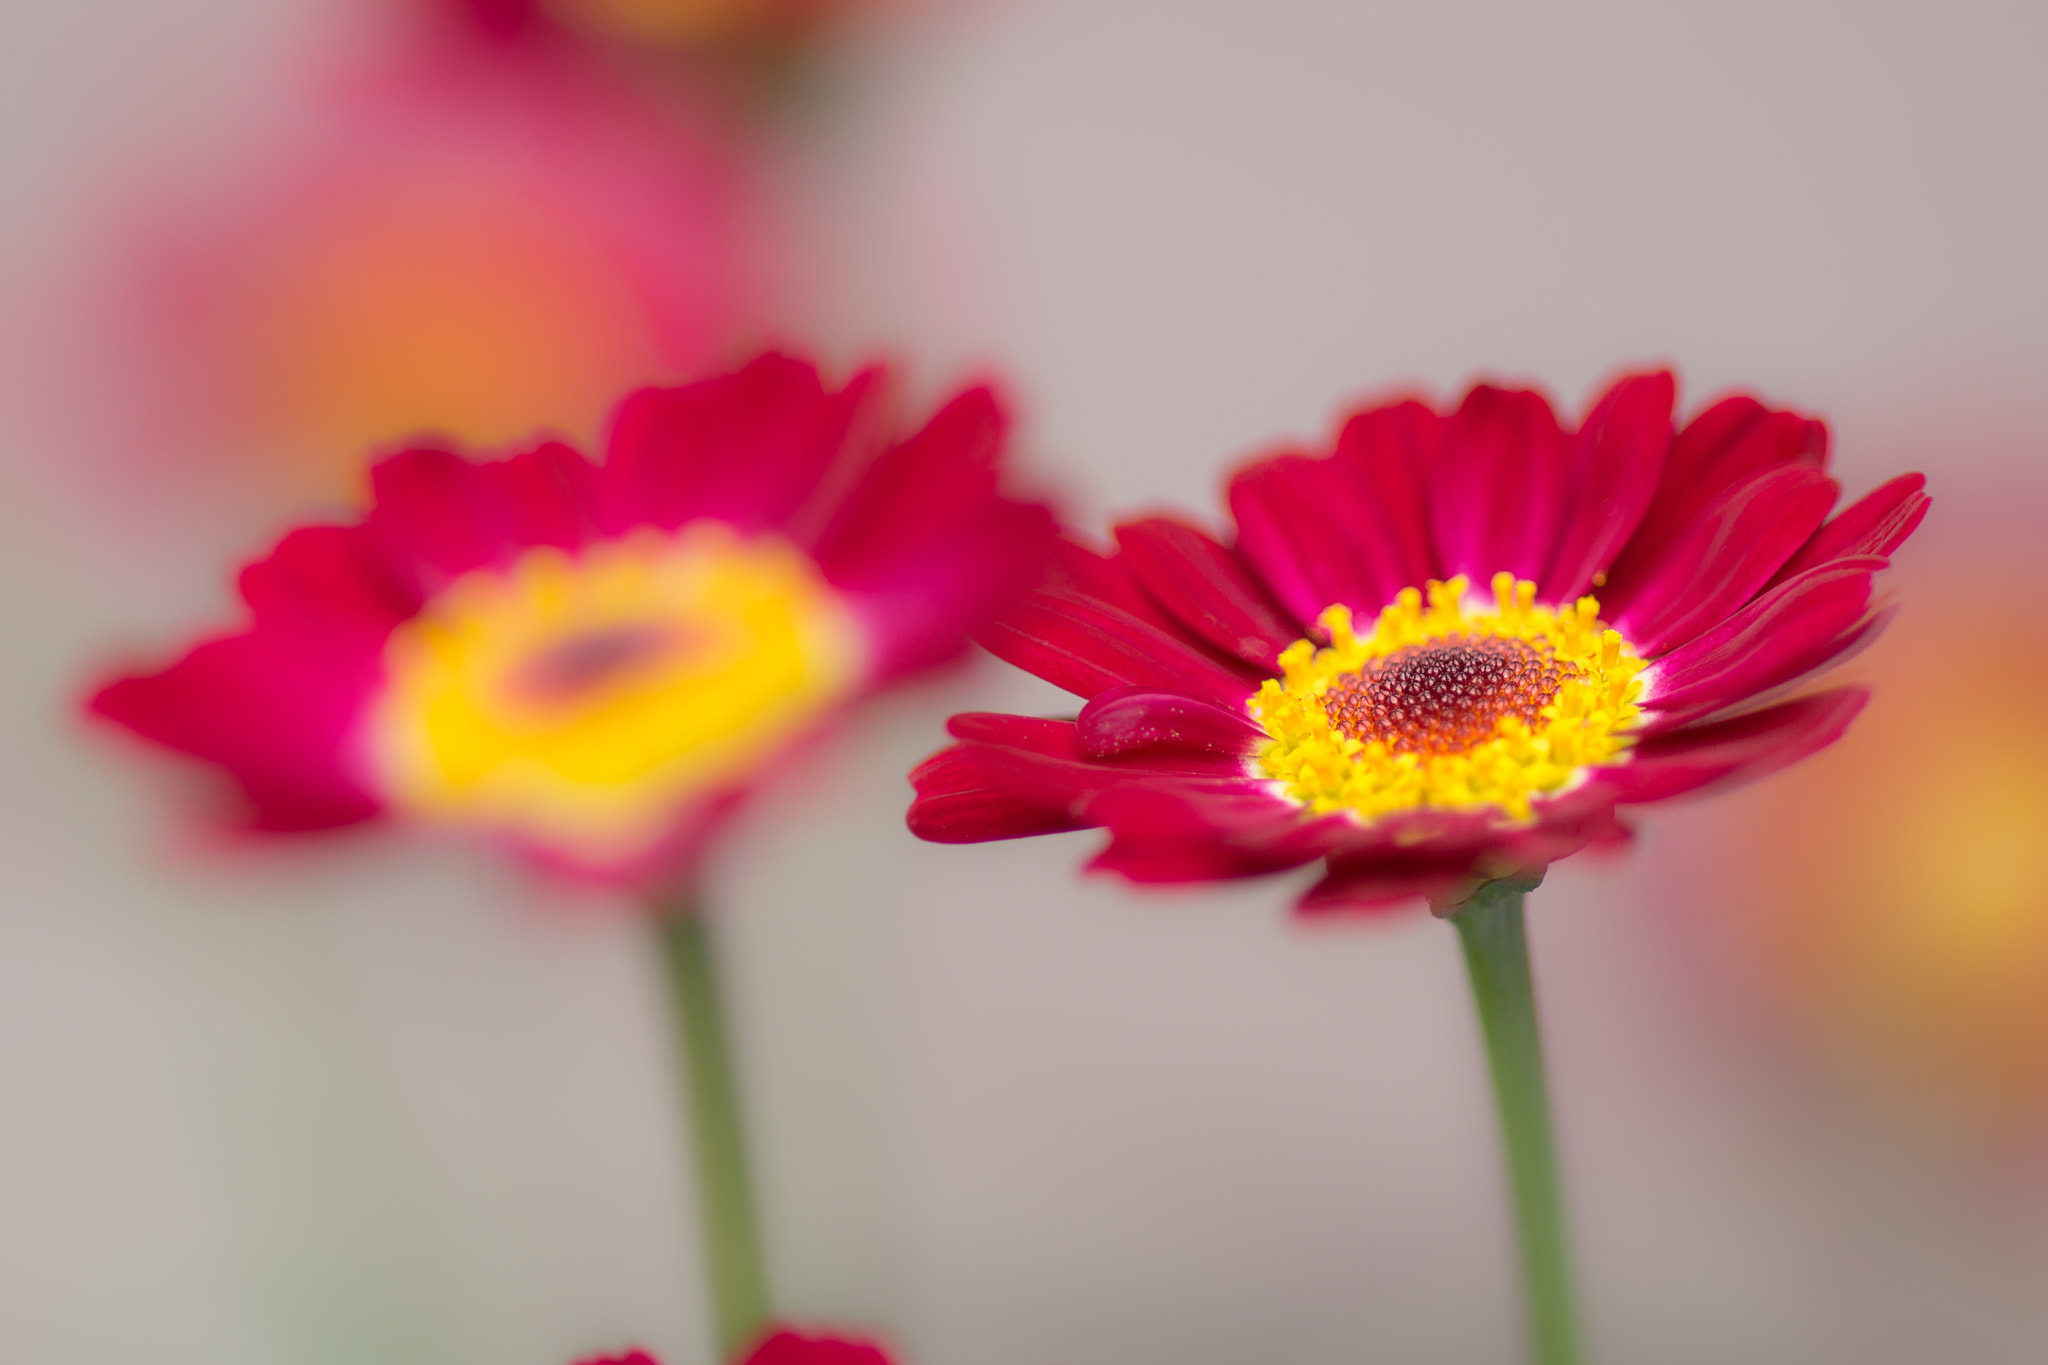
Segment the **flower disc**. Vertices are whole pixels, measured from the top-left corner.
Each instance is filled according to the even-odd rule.
[[[394,632],[385,650],[387,684],[371,709],[367,744],[374,783],[394,805],[439,820],[511,831],[579,860],[617,860],[645,851],[670,828],[677,807],[710,796],[742,778],[853,690],[864,671],[864,650],[857,622],[808,557],[775,536],[742,537],[721,521],[697,521],[670,535],[648,528],[572,555],[550,546],[528,550],[508,569],[467,573]]]
[[[1270,738],[1256,761],[1295,800],[1321,813],[1345,809],[1369,818],[1405,809],[1499,806],[1517,818],[1528,818],[1531,797],[1564,789],[1584,767],[1623,758],[1639,714],[1641,658],[1599,620],[1599,603],[1589,596],[1562,610],[1534,604],[1535,584],[1496,573],[1492,608],[1466,602],[1468,580],[1429,581],[1426,593],[1408,587],[1382,612],[1370,636],[1357,636],[1347,607],[1331,606],[1319,619],[1332,644],[1298,640],[1279,656],[1285,679],[1268,679],[1247,706]]]

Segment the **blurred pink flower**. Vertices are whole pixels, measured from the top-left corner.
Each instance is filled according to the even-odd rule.
[[[410,61],[355,74],[326,88],[307,121],[139,219],[141,277],[115,301],[124,386],[142,393],[132,426],[115,437],[124,464],[160,486],[199,469],[280,486],[300,499],[356,492],[364,452],[424,433],[485,446],[525,439],[538,428],[588,442],[613,396],[637,384],[684,380],[720,360],[752,324],[765,270],[754,195],[722,121],[677,99],[660,106],[573,63],[536,52],[495,59],[445,44]]]
[[[166,670],[119,679],[96,693],[92,710],[156,742],[223,767],[243,789],[255,827],[283,831],[336,827],[390,815],[497,837],[560,869],[611,882],[654,883],[685,872],[708,833],[745,790],[784,765],[792,748],[860,698],[959,653],[984,615],[1034,578],[1053,530],[1047,510],[999,493],[1006,421],[986,388],[958,394],[915,435],[894,438],[882,425],[883,376],[871,370],[831,393],[808,363],[769,355],[726,377],[632,395],[617,410],[601,466],[554,442],[499,462],[473,463],[440,448],[411,448],[374,467],[372,506],[358,524],[298,528],[240,576],[250,624],[197,646]]]

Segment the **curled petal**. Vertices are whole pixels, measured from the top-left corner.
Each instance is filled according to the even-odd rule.
[[[1924,492],[1925,476],[1911,472],[1888,481],[1831,519],[1821,527],[1773,577],[1772,586],[1836,559],[1863,556],[1889,557],[1917,528],[1931,504]]]
[[[1643,654],[1654,657],[1722,622],[1753,597],[1778,568],[1818,528],[1838,495],[1836,482],[1808,465],[1774,466],[1728,492],[1673,545],[1643,580],[1618,590],[1626,605],[1612,617]]]
[[[1652,577],[1661,559],[1728,491],[1779,465],[1798,464],[1821,470],[1825,468],[1828,434],[1824,424],[1792,412],[1768,410],[1752,398],[1738,395],[1715,404],[1681,428],[1672,441],[1656,494],[1636,531],[1613,566],[1599,597],[1609,613],[1617,614],[1628,608],[1635,586]]]
[[[1114,688],[1096,695],[1083,708],[1075,726],[1079,753],[1091,759],[1107,759],[1130,754],[1160,754],[1241,759],[1265,739],[1264,731],[1239,708],[1228,708],[1180,693],[1146,688]]]
[[[1871,614],[1871,578],[1885,563],[1873,557],[1837,559],[1770,590],[1722,625],[1657,660],[1649,672],[1654,690],[1643,704],[1653,713],[1653,729],[1668,729],[1700,720],[1806,675],[1868,641],[1881,619]]]

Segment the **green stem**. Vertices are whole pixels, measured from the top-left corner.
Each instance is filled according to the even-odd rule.
[[[769,1320],[767,1287],[740,1112],[713,957],[703,916],[692,907],[663,907],[658,924],[674,998],[697,1169],[701,1231],[710,1284],[710,1297],[721,1360],[731,1360],[759,1337]]]
[[[1577,1358],[1576,1331],[1553,1134],[1522,909],[1528,883],[1497,881],[1488,884],[1448,917],[1459,933],[1489,1058],[1505,1153],[1516,1203],[1534,1357],[1538,1365],[1571,1365]]]

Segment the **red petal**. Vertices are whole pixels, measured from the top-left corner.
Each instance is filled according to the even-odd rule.
[[[1761,589],[1773,574],[1820,525],[1840,491],[1832,479],[1809,465],[1793,464],[1769,468],[1720,497],[1654,565],[1644,558],[1645,577],[1616,585],[1610,616],[1643,655],[1655,657],[1723,622]]]
[[[1301,865],[1327,854],[1345,816],[1314,817],[1298,806],[1273,795],[1263,783],[1244,781],[1232,784],[1133,784],[1106,792],[1090,804],[1090,819],[1112,831],[1112,843],[1090,862],[1091,869],[1111,871],[1141,883],[1168,883],[1235,878],[1270,873]]]
[[[1190,632],[1227,656],[1269,671],[1277,669],[1278,654],[1303,633],[1300,624],[1286,618],[1233,553],[1195,527],[1162,516],[1118,525],[1115,530],[1123,562],[1138,585]]]
[[[1430,494],[1433,537],[1441,567],[1449,573],[1464,573],[1482,585],[1501,569],[1532,580],[1547,571],[1563,517],[1566,443],[1549,403],[1538,393],[1475,385],[1448,423],[1442,451],[1434,466]]]
[[[1713,785],[1753,780],[1804,758],[1835,742],[1868,701],[1868,691],[1857,686],[1820,693],[1709,725],[1689,727],[1651,737],[1636,748],[1634,760],[1610,771],[1621,802],[1640,803],[1664,799]]]
[[[1179,693],[1137,688],[1121,688],[1098,694],[1082,710],[1074,726],[1079,755],[1100,760],[1137,753],[1215,756],[1239,759],[1253,751],[1266,735],[1240,708],[1225,708]]]
[[[1346,863],[1333,859],[1326,875],[1300,897],[1295,906],[1298,913],[1311,917],[1353,914],[1375,914],[1412,909],[1419,900],[1442,901],[1457,898],[1474,880],[1468,860],[1448,860],[1410,855],[1374,858]]]
[[[1338,438],[1337,454],[1325,460],[1288,452],[1251,462],[1231,478],[1227,498],[1238,529],[1238,550],[1276,597],[1299,621],[1312,622],[1328,605],[1343,604],[1362,617],[1377,613],[1400,589],[1432,575],[1434,560],[1426,547],[1420,478],[1435,457],[1439,419],[1420,403],[1406,402],[1354,415]]]
[[[760,1342],[740,1365],[890,1365],[890,1358],[879,1345],[869,1340],[806,1336],[784,1329],[777,1329]]]
[[[1669,371],[1623,377],[1601,396],[1573,438],[1567,456],[1570,479],[1563,532],[1549,567],[1537,582],[1544,600],[1569,603],[1590,590],[1596,572],[1606,572],[1643,519],[1656,489],[1672,439],[1671,409],[1675,398],[1675,381]]]
[[[1751,397],[1735,395],[1712,406],[1684,426],[1672,440],[1657,492],[1637,529],[1609,572],[1609,583],[1599,591],[1601,603],[1612,612],[1623,607],[1632,586],[1653,575],[1668,551],[1725,492],[1780,464],[1800,464],[1825,468],[1828,435],[1824,424],[1793,412],[1768,410]]]
[[[1041,587],[986,625],[976,638],[993,654],[1070,692],[1087,698],[1115,686],[1134,685],[1188,692],[1229,704],[1241,702],[1253,689],[1249,681],[1177,637],[1122,610],[1068,590]]]
[[[1063,758],[1076,758],[1080,756],[1076,732],[1076,722],[1072,720],[1023,716],[1000,713],[969,712],[954,715],[947,722],[948,733],[959,740],[1016,747]]]
[[[1924,492],[1925,476],[1911,472],[1888,481],[1834,517],[1808,540],[1774,576],[1772,586],[1836,558],[1859,556],[1889,557],[1917,528],[1931,504]]]
[[[1402,587],[1419,585],[1437,574],[1436,556],[1429,540],[1426,487],[1441,441],[1443,422],[1425,403],[1409,400],[1356,413],[1343,425],[1330,464],[1348,487],[1347,505],[1358,519],[1353,534],[1370,566],[1372,611],[1392,600]]]
[[[1075,816],[1065,803],[1034,798],[1005,782],[984,763],[977,761],[978,746],[956,745],[933,756],[913,770],[909,777],[917,793],[905,820],[914,836],[931,842],[955,844],[984,842],[1071,831],[1087,827],[1087,822]]]
[[[1885,562],[1872,557],[1837,559],[1768,591],[1725,623],[1658,660],[1649,672],[1654,690],[1644,704],[1659,729],[1685,725],[1759,696],[1828,664],[1849,648],[1868,639],[1874,620],[1870,613],[1871,579]]]

